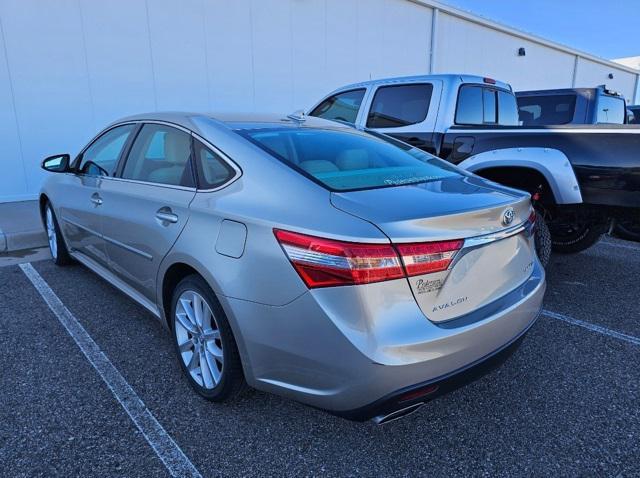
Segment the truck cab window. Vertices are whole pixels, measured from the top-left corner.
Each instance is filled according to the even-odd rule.
[[[321,102],[309,115],[331,120],[336,120],[354,124],[366,90],[363,88],[339,93],[329,97]]]
[[[433,89],[432,84],[410,84],[408,85],[397,85],[380,87],[376,92],[368,114],[366,126],[370,128],[387,128],[400,127],[420,123],[426,119]]]

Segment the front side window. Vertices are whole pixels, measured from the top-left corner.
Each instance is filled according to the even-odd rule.
[[[167,126],[155,124],[146,124],[142,128],[132,147],[122,173],[122,178],[168,185],[190,187],[195,187],[194,176],[191,164],[191,136],[183,131]]]
[[[366,90],[363,88],[340,93],[336,94],[322,101],[309,115],[331,120],[336,120],[354,124]]]
[[[631,124],[640,124],[640,108],[632,108],[634,109],[629,109],[630,113],[629,122]]]
[[[623,99],[619,97],[605,96],[604,95],[599,97],[597,107],[597,123],[620,124],[624,123],[626,111],[625,110],[625,104]]]
[[[198,187],[201,189],[213,189],[222,185],[228,181],[236,174],[234,169],[227,163],[216,153],[196,139],[195,141],[195,154],[196,166],[198,173]]]
[[[427,115],[433,89],[432,84],[413,84],[411,85],[398,85],[381,87],[376,91],[367,119],[366,126],[370,128],[385,128],[400,127],[423,122]]]
[[[113,128],[106,132],[92,143],[82,154],[78,168],[79,173],[95,176],[112,176],[115,172],[120,156],[129,136],[135,127],[132,123]]]
[[[550,95],[544,96],[540,95],[524,96],[519,96],[517,99],[519,114],[519,118],[523,125],[527,126],[544,125],[558,125],[571,123],[573,121],[576,103],[576,94],[570,94],[568,95]]]
[[[273,128],[241,131],[243,135],[267,152],[289,166],[330,190],[337,191],[347,191],[406,185],[435,181],[460,175],[457,169],[434,156],[395,140],[354,130],[343,130],[308,128]],[[275,151],[270,145],[285,142],[288,146]]]

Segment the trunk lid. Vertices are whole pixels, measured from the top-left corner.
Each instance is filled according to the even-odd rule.
[[[375,224],[394,244],[430,242],[463,239],[464,244],[454,257],[448,269],[441,272],[412,276],[408,279],[413,294],[424,315],[433,322],[443,322],[469,313],[503,296],[526,281],[532,273],[535,257],[534,243],[527,229],[519,231],[521,225],[527,223],[530,213],[530,200],[526,193],[491,184],[481,178],[465,176],[413,185],[332,194],[332,203],[336,208]],[[508,210],[512,220],[507,225],[504,219]]]

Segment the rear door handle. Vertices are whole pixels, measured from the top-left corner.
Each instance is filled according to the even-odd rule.
[[[93,193],[90,199],[92,203],[96,206],[99,206],[103,204],[103,200],[102,199],[98,193]]]
[[[155,217],[159,220],[163,222],[170,223],[177,223],[179,219],[179,218],[176,214],[172,213],[170,209],[166,208],[163,208],[157,212]]]

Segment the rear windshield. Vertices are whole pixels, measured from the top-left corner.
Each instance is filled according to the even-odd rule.
[[[244,130],[239,132],[270,154],[314,181],[333,191],[349,191],[406,185],[434,181],[459,175],[458,170],[447,163],[429,154],[382,135],[375,135],[353,130],[343,130],[304,128],[275,128],[271,129]]]
[[[545,125],[555,125],[568,124],[573,121],[576,102],[576,94],[568,94],[566,95],[546,95],[518,96],[517,100],[519,112],[519,118],[524,126]]]
[[[620,124],[624,123],[626,114],[625,103],[623,99],[619,97],[601,95],[598,100],[597,109],[597,117],[596,119],[597,123]]]

